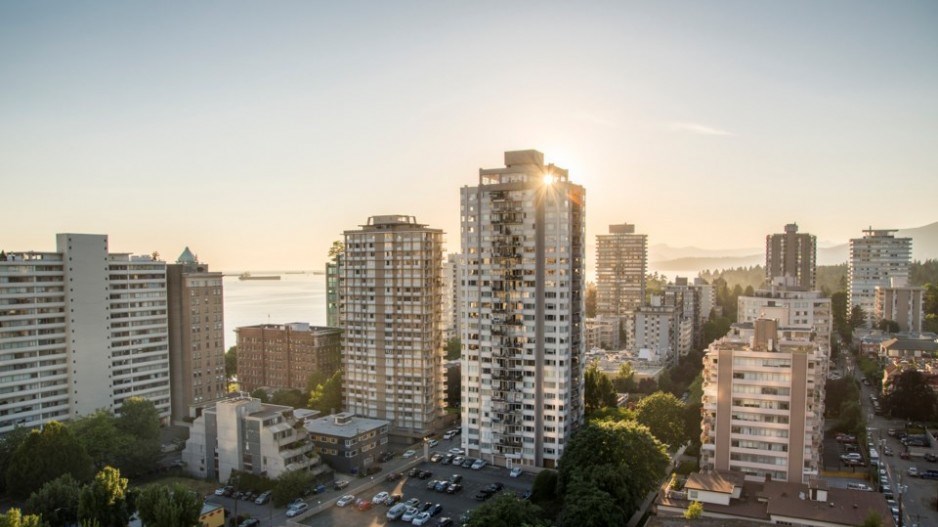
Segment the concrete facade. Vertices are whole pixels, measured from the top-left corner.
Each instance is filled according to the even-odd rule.
[[[814,290],[816,283],[816,236],[805,233],[798,233],[798,227],[795,223],[786,225],[784,233],[766,235],[766,282],[771,283],[775,278],[784,277],[793,279],[796,285],[803,290]]]
[[[571,434],[583,422],[583,393],[584,317],[585,189],[569,181],[567,170],[544,164],[542,153],[528,150],[505,153],[505,168],[480,169],[478,185],[462,187],[460,204],[462,256],[464,265],[461,308],[462,376],[462,444],[470,455],[500,466],[555,467]]]
[[[635,234],[635,226],[630,224],[609,225],[609,233],[596,236],[597,257],[596,262],[597,290],[597,315],[624,317],[636,311],[645,302],[647,265],[647,234]]]
[[[864,237],[850,240],[850,258],[848,262],[848,307],[861,306],[867,318],[867,328],[874,322],[875,298],[875,287],[889,287],[891,278],[907,279],[910,273],[912,238],[898,238],[894,236],[895,230],[883,229],[875,230],[871,228],[864,231]]]
[[[238,364],[238,377],[242,390],[251,391],[260,388],[306,390],[308,378],[314,373],[320,373],[327,377],[332,376],[340,366],[341,356],[341,338],[342,332],[341,328],[311,326],[306,323],[295,322],[287,324],[267,324],[237,328]]]
[[[126,398],[136,396],[153,401],[162,419],[168,420],[170,409],[170,383],[168,349],[165,263],[148,256],[109,253],[107,235],[58,234],[56,252],[2,252],[0,259],[0,362],[9,368],[0,378],[0,434],[19,426],[34,427],[54,419],[61,421],[86,415],[100,409],[117,412]]]
[[[884,320],[890,320],[898,323],[900,332],[910,332],[917,333],[922,331],[924,289],[920,287],[912,287],[907,285],[907,281],[903,278],[892,278],[889,286],[876,286],[874,293],[874,306],[873,317],[874,323]]]
[[[227,396],[227,385],[225,369],[223,289],[222,274],[218,272],[209,272],[208,265],[200,263],[187,247],[174,264],[167,265],[167,283],[170,365],[172,390],[171,405],[171,418],[174,423],[181,423],[185,419],[197,417],[197,407]]]
[[[306,420],[304,426],[315,446],[316,453],[335,471],[347,474],[357,474],[379,461],[381,457],[387,450],[389,425],[387,421],[357,417],[350,413],[339,413],[333,415]]]
[[[360,229],[345,231],[345,248],[341,280],[342,316],[345,326],[343,354],[345,410],[356,415],[391,422],[391,434],[416,438],[429,434],[443,413],[444,404],[442,308],[443,304],[442,261],[443,232],[418,223],[411,215],[372,216]]]

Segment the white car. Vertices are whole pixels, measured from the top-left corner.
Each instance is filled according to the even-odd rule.
[[[339,507],[344,507],[354,502],[355,500],[355,496],[350,494],[349,495],[345,495],[340,498],[339,499],[336,504]]]
[[[430,521],[431,517],[429,512],[421,512],[412,519],[412,525],[418,526],[422,526],[426,524]]]
[[[408,459],[414,457],[417,453],[413,450],[406,450],[402,455],[403,459]]]
[[[385,503],[389,496],[389,493],[382,491],[375,495],[372,500],[372,504],[381,504]]]
[[[308,509],[308,505],[304,502],[296,505],[287,510],[286,515],[288,517],[294,517],[303,513]]]
[[[215,490],[214,493],[215,496],[223,496],[226,489],[223,487]]]
[[[404,513],[401,517],[404,522],[410,522],[419,514],[419,510],[415,507],[408,507]]]
[[[471,466],[472,471],[473,470],[479,470],[483,468],[487,465],[486,461],[482,459],[476,459]]]
[[[517,478],[521,476],[523,472],[522,471],[521,467],[515,467],[510,470],[509,476],[513,478]]]
[[[448,452],[454,455],[463,455],[463,449],[461,448],[451,448]]]
[[[428,441],[428,445],[431,449],[439,444],[439,441],[435,439],[432,439]]]

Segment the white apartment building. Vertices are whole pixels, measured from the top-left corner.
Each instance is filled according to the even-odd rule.
[[[168,419],[170,408],[170,384],[167,323],[166,263],[149,257],[109,252],[107,235],[58,234],[56,252],[0,252],[0,371],[0,434],[19,426],[33,427],[49,421],[86,415],[99,409],[118,410],[126,397],[137,396],[153,401],[162,418]]]
[[[459,338],[460,333],[459,328],[460,319],[459,314],[459,308],[460,304],[459,297],[459,282],[460,278],[459,259],[459,254],[449,254],[443,264],[443,328],[444,342],[452,338]]]
[[[320,457],[313,452],[315,446],[305,428],[298,426],[299,419],[295,416],[293,407],[266,404],[257,399],[242,395],[221,400],[206,409],[190,426],[190,436],[182,453],[182,458],[190,475],[197,478],[228,483],[232,470],[262,475],[274,479],[284,472],[297,470],[316,471],[322,468]]]
[[[584,324],[584,336],[586,344],[586,349],[589,351],[595,348],[607,350],[620,350],[620,329],[622,326],[623,319],[615,316],[596,316],[598,317],[585,319]]]
[[[774,288],[765,290],[757,290],[753,297],[742,296],[738,297],[737,321],[741,323],[751,323],[761,318],[777,319],[781,327],[789,327],[813,330],[822,342],[829,344],[833,328],[831,300],[823,297],[821,292],[813,291],[790,290],[783,288]]]
[[[652,361],[665,364],[675,364],[681,356],[687,355],[692,347],[693,341],[693,319],[683,316],[681,306],[668,302],[661,296],[653,295],[650,303],[641,307],[631,316],[627,318],[628,350]],[[680,299],[680,295],[671,299]]]
[[[896,238],[894,234],[896,230],[870,228],[864,231],[864,237],[850,240],[850,255],[848,265],[848,307],[860,306],[866,315],[868,327],[872,324],[875,305],[875,290],[876,286],[889,287],[891,278],[908,278],[911,259],[912,238]]]
[[[883,320],[895,321],[899,326],[900,331],[918,333],[922,331],[924,289],[920,287],[913,287],[908,285],[908,281],[903,277],[891,278],[889,286],[876,286],[874,294],[875,299],[873,317],[874,323]]]
[[[347,411],[360,416],[392,422],[389,434],[421,438],[431,432],[435,420],[442,416],[444,406],[442,310],[443,301],[442,266],[443,231],[418,224],[413,216],[386,215],[372,217],[360,229],[345,231],[345,251],[340,269],[341,319],[344,323],[342,364],[344,371],[344,397]]]
[[[567,171],[553,165],[545,165],[540,151],[505,152],[505,168],[480,169],[478,185],[461,188],[461,235],[464,267],[462,283],[462,444],[471,455],[501,466],[556,467],[568,438],[583,420],[583,353],[585,210],[585,189],[570,182]]]
[[[780,327],[777,320],[759,319],[752,323],[736,323],[728,335],[710,345],[704,357],[701,466],[703,470],[735,471],[754,481],[774,480],[803,483],[819,474],[824,412],[824,386],[829,358],[829,346],[812,338],[813,330]]]
[[[645,300],[647,265],[647,234],[635,234],[635,226],[630,224],[609,225],[609,234],[597,234],[596,241],[597,258],[596,262],[597,284],[597,315],[625,317],[641,307]]]

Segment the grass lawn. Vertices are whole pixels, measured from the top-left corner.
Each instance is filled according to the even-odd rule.
[[[204,480],[181,476],[168,476],[144,482],[139,485],[134,485],[142,488],[157,484],[170,485],[178,483],[195,492],[202,496],[206,496],[212,494],[220,485],[214,482],[209,482]]]

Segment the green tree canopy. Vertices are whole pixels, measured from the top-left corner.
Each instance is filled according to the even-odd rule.
[[[289,406],[295,408],[305,408],[308,402],[308,398],[300,390],[292,389],[290,390],[279,390],[272,396],[270,402],[277,405]]]
[[[544,512],[545,517],[550,518],[555,518],[560,511],[562,504],[562,498],[558,493],[559,474],[556,470],[545,469],[538,473],[533,483],[532,487],[531,502],[540,507]]]
[[[693,520],[694,519],[699,519],[702,515],[703,511],[703,507],[701,502],[697,501],[693,501],[688,507],[683,515],[685,519]]]
[[[254,398],[258,399],[263,403],[270,403],[270,397],[267,392],[267,391],[262,388],[258,388],[250,392],[250,396]]]
[[[446,352],[446,360],[456,360],[460,359],[461,353],[461,340],[457,337],[453,337],[447,340],[445,348]]]
[[[858,305],[854,305],[850,311],[848,322],[848,325],[851,331],[854,329],[862,327],[866,324],[866,314],[862,307]]]
[[[542,518],[542,513],[539,507],[528,501],[521,500],[509,492],[503,492],[473,510],[468,525],[472,527],[547,527],[548,523]]]
[[[16,508],[11,508],[4,513],[0,515],[0,527],[42,527],[43,525],[41,518],[35,515],[23,515],[20,509]]]
[[[128,479],[121,477],[119,469],[111,467],[106,467],[96,474],[93,481],[81,489],[78,506],[79,521],[97,522],[101,527],[125,527],[128,523],[132,512],[127,502],[127,495]]]
[[[283,472],[275,481],[271,496],[272,501],[275,506],[280,507],[284,506],[295,498],[302,496],[304,489],[312,485],[314,480],[314,476],[308,472],[300,470]]]
[[[122,453],[118,466],[123,473],[133,476],[145,473],[157,465],[162,454],[160,447],[160,420],[159,413],[152,401],[138,397],[132,397],[124,400],[119,410],[119,414],[116,420],[116,425],[130,440],[130,448],[125,449]]]
[[[6,491],[6,480],[5,476],[12,460],[15,452],[20,445],[24,443],[30,434],[30,429],[23,427],[17,427],[5,434],[0,435],[0,494]]]
[[[64,527],[76,523],[78,518],[78,505],[80,493],[80,483],[69,474],[65,474],[44,484],[40,489],[32,493],[26,504],[26,508],[29,512],[40,516],[45,524],[51,527]]]
[[[226,378],[230,379],[237,375],[237,363],[238,365],[237,355],[238,351],[236,346],[231,346],[226,352],[224,356],[225,362],[225,372]]]
[[[79,481],[86,481],[90,479],[93,471],[91,459],[81,444],[64,424],[53,421],[45,425],[42,430],[32,430],[26,439],[20,445],[14,453],[6,473],[7,488],[15,497],[26,498],[48,482],[64,474],[69,474]]]
[[[657,439],[663,443],[675,447],[683,443],[687,439],[684,427],[684,417],[685,405],[672,394],[659,391],[641,400],[638,404],[636,410],[637,421],[646,426]]]
[[[585,372],[584,390],[585,392],[585,405],[586,413],[590,414],[602,408],[617,406],[617,395],[614,387],[609,379],[594,363],[589,365]]]
[[[892,389],[885,398],[885,407],[896,417],[917,421],[931,421],[935,415],[936,401],[936,395],[927,383],[923,374],[915,369],[907,369],[898,375],[893,382]]]
[[[136,499],[136,503],[140,518],[145,527],[196,527],[200,525],[199,519],[201,512],[203,500],[195,493],[178,483],[171,486],[163,485],[152,485],[143,489]]]
[[[134,438],[117,427],[117,421],[113,414],[105,410],[99,410],[93,413],[70,422],[68,426],[87,452],[95,465],[96,469],[100,469],[107,465],[118,466],[124,453],[133,448]]]
[[[871,510],[860,527],[883,527],[884,523],[882,518],[879,513]]]
[[[650,432],[647,427],[634,422],[599,421],[589,423],[576,432],[569,442],[561,459],[559,467],[561,492],[565,493],[575,479],[581,479],[585,483],[591,483],[600,490],[610,495],[622,509],[627,518],[636,511],[648,492],[655,487],[664,474],[669,461],[663,446]]]
[[[576,478],[569,485],[565,496],[564,505],[558,522],[561,527],[603,527],[617,525],[625,525],[629,518],[624,510],[609,493],[601,489],[591,482]]]
[[[341,369],[335,372],[325,383],[319,385],[310,394],[308,407],[312,409],[317,410],[325,414],[335,411],[341,411],[343,406],[342,393],[342,379],[343,373]]]
[[[634,370],[630,362],[625,361],[621,364],[617,373],[612,382],[617,393],[627,393],[635,391],[636,387],[636,384],[634,380]]]
[[[593,282],[588,282],[587,284],[585,296],[585,312],[586,318],[595,318],[597,314],[597,285]]]

